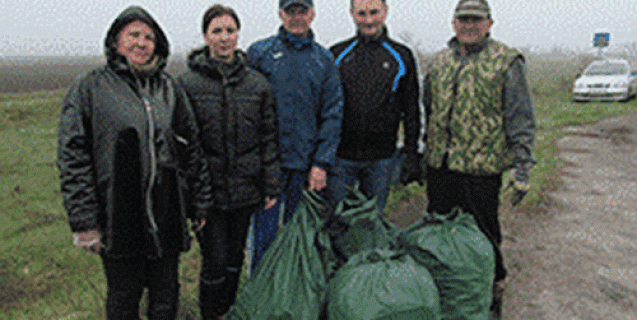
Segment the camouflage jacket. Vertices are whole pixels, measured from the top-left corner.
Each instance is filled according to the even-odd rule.
[[[425,83],[424,96],[427,124],[425,159],[428,166],[440,168],[446,156],[448,169],[474,175],[487,175],[498,174],[511,167],[516,163],[529,162],[533,163],[532,151],[535,126],[529,91],[524,75],[522,55],[518,51],[488,38],[484,42],[471,49],[467,55],[462,56],[457,53],[458,44],[455,39],[450,42],[450,48],[441,51],[432,58]]]

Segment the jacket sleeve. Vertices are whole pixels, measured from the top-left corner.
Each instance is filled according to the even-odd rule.
[[[262,175],[264,192],[265,196],[273,198],[278,197],[281,191],[281,187],[280,178],[281,176],[278,137],[278,118],[275,100],[271,87],[268,85],[263,95],[263,100],[261,108],[261,115],[262,121],[259,136],[261,140],[261,158],[263,171]]]
[[[535,163],[533,152],[535,129],[534,111],[531,100],[531,96],[525,74],[523,59],[519,58],[514,61],[505,74],[505,80],[503,98],[505,130],[508,142],[514,155],[514,164],[531,163]]]
[[[201,145],[200,134],[192,106],[184,91],[181,87],[177,86],[176,92],[177,96],[177,105],[175,109],[173,128],[175,132],[175,143],[181,147],[177,149],[180,164],[183,168],[189,178],[188,181],[192,204],[194,206],[196,218],[205,218],[206,214],[213,205],[213,198],[211,182],[212,176]]]
[[[98,217],[100,213],[96,182],[96,171],[94,166],[93,155],[92,127],[89,113],[91,109],[90,91],[88,81],[82,81],[69,90],[63,102],[60,117],[58,136],[57,165],[60,171],[61,189],[63,204],[68,215],[71,232],[79,232],[98,229]]]
[[[320,100],[321,102],[318,123],[318,138],[317,149],[313,159],[312,165],[328,170],[335,164],[336,158],[336,152],[340,141],[341,125],[343,117],[343,111],[344,97],[339,72],[330,53],[330,60],[326,63],[327,67],[326,75],[322,84]]]
[[[411,52],[407,50],[405,55],[406,73],[401,82],[396,95],[400,98],[399,104],[403,115],[403,122],[405,138],[405,144],[404,149],[407,154],[416,154],[418,151],[418,143],[421,138],[422,128],[422,120],[419,102],[419,89],[418,78],[415,60]]]
[[[252,69],[256,70],[261,73],[263,73],[263,71],[260,67],[260,61],[261,57],[263,54],[263,49],[260,43],[254,43],[248,48],[246,52],[248,63],[248,64]]]

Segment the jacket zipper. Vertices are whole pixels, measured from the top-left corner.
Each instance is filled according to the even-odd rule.
[[[153,118],[152,113],[152,109],[149,102],[147,98],[143,98],[143,100],[148,118],[148,137],[149,141],[150,163],[150,169],[148,186],[146,190],[145,200],[146,204],[146,210],[147,216],[149,220],[151,229],[150,231],[156,233],[158,229],[156,222],[154,218],[152,207],[152,192],[155,181],[156,176],[157,158],[156,160],[154,141],[155,137],[154,136],[155,127]],[[161,256],[161,252],[159,255]],[[160,248],[157,249],[161,250]]]

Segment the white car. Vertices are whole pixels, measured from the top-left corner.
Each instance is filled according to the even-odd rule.
[[[574,101],[628,101],[637,94],[637,70],[631,70],[631,66],[626,59],[607,59],[594,61],[587,67],[574,83],[572,97]]]

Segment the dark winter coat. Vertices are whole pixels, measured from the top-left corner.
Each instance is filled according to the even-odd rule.
[[[377,38],[371,38],[360,35],[336,44],[330,48],[335,57],[340,73],[345,98],[343,122],[340,142],[337,153],[338,157],[356,161],[372,161],[391,157],[396,150],[400,121],[404,124],[405,145],[403,150],[411,154],[417,154],[422,125],[419,103],[419,86],[415,60],[409,48],[390,39],[385,28],[382,35]]]
[[[271,88],[265,77],[247,66],[245,55],[237,50],[235,62],[231,65],[222,63],[210,58],[209,48],[205,47],[194,51],[189,55],[188,62],[189,70],[178,78],[191,100],[198,123],[201,129],[202,145],[213,176],[214,209],[229,210],[262,203],[265,196],[273,198],[280,194],[280,177],[278,142],[278,120],[274,98]]]
[[[341,128],[343,101],[342,89],[338,72],[334,64],[333,54],[315,42],[312,34],[307,38],[294,37],[281,27],[277,35],[256,42],[248,48],[247,53],[250,65],[258,71],[264,74],[272,86],[277,104],[277,111],[279,118],[279,140],[281,152],[281,167],[288,169],[305,171],[314,166],[329,170],[335,163]]]
[[[147,12],[138,7],[130,7],[117,18],[109,29],[105,41],[107,64],[92,71],[79,80],[68,92],[63,102],[59,129],[58,162],[64,206],[68,214],[71,231],[100,230],[105,248],[104,255],[111,258],[141,256],[156,258],[168,253],[185,249],[189,243],[184,198],[187,192],[191,192],[198,213],[202,216],[211,205],[210,177],[199,141],[196,122],[186,95],[171,77],[163,71],[169,52],[169,46],[163,31]],[[155,32],[156,44],[155,54],[159,58],[157,70],[145,77],[137,76],[124,57],[117,53],[114,45],[119,32],[128,24],[137,20],[146,23]],[[185,184],[185,175],[194,176],[190,185]]]

